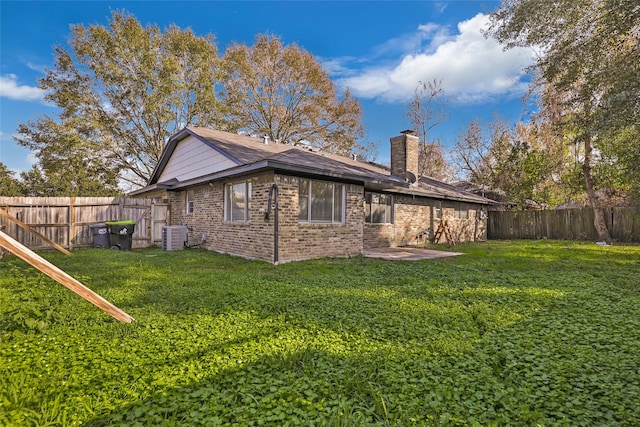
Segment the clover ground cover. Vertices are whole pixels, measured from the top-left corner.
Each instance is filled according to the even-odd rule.
[[[640,246],[598,246],[583,243],[518,241],[460,245],[465,255],[449,259],[397,262],[361,258],[312,260],[276,266],[198,250],[176,252],[79,250],[69,257],[50,252],[43,255],[137,319],[132,325],[121,324],[12,256],[0,260],[0,425],[30,426],[37,425],[333,425],[640,425]]]

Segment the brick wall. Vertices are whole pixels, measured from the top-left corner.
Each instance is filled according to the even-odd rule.
[[[454,219],[455,208],[443,206],[443,218],[447,220],[453,237],[456,242],[463,242],[482,241],[486,240],[487,232],[487,218],[486,214],[487,210],[485,206],[483,216],[479,213],[480,206],[472,204],[464,204],[468,210],[468,219]],[[445,241],[443,238],[441,242]]]
[[[278,254],[278,262],[330,256],[347,256],[362,253],[364,208],[363,204],[363,186],[345,185],[346,195],[346,219],[344,224],[311,224],[298,222],[298,178],[289,176],[267,173],[250,178],[252,185],[251,203],[249,209],[249,222],[232,222],[224,221],[224,183],[218,182],[193,188],[194,210],[193,214],[186,214],[186,191],[169,193],[171,205],[171,225],[187,224],[189,228],[189,243],[194,244],[200,242],[202,235],[206,233],[206,248],[217,252],[226,253],[273,262],[274,258],[274,212],[267,222],[265,219],[269,190],[274,181],[278,184],[279,225]]]
[[[362,185],[345,184],[345,221],[341,224],[324,224],[306,223],[298,221],[298,189],[299,181],[297,177],[267,173],[248,178],[252,185],[251,202],[249,208],[249,222],[224,222],[224,183],[220,182],[198,186],[191,189],[194,202],[194,213],[186,214],[186,191],[169,192],[171,207],[170,225],[187,224],[189,231],[189,244],[198,244],[206,234],[206,242],[202,247],[219,252],[274,262],[274,212],[265,220],[269,190],[274,181],[278,186],[279,223],[278,262],[332,256],[342,257],[360,254],[364,248],[405,246],[425,242],[425,237],[417,239],[418,234],[428,229],[435,230],[439,222],[432,219],[432,207],[437,201],[428,198],[399,195],[394,196],[394,224],[365,224],[364,203],[364,190]],[[455,204],[442,201],[442,217],[449,222],[455,241],[467,241],[484,240],[486,236],[486,219],[476,221],[476,205],[464,205],[469,211],[469,218],[465,220],[454,219]]]
[[[206,242],[202,247],[220,252],[269,261],[273,261],[273,224],[264,220],[264,214],[260,212],[260,208],[266,208],[269,188],[273,180],[273,174],[265,174],[249,178],[252,185],[252,195],[249,210],[249,222],[230,222],[224,220],[224,182],[218,182],[193,188],[194,202],[194,214],[186,214],[186,191],[171,192],[171,225],[187,224],[189,231],[189,244],[200,243],[203,234],[206,234]],[[240,182],[248,179],[240,179],[228,182]]]
[[[442,219],[447,221],[452,232],[453,237],[456,242],[486,240],[486,218],[476,221],[478,205],[468,204],[463,204],[464,208],[468,209],[468,219],[454,219],[455,206],[452,202],[439,202],[434,199],[401,195],[395,195],[394,200],[394,224],[364,224],[364,248],[389,247],[394,247],[425,243],[435,232],[440,222],[439,220],[432,219],[433,207],[436,203],[440,203],[442,208]],[[431,233],[426,235],[421,233],[427,230]],[[446,239],[442,238],[440,242],[444,243]]]
[[[362,253],[364,210],[364,191],[362,186],[356,185],[345,185],[345,213],[345,220],[343,224],[323,224],[305,223],[298,220],[298,177],[279,175],[278,179],[280,208],[279,215],[280,232],[279,249],[279,261],[287,261],[332,256],[343,257]]]
[[[414,182],[418,178],[419,160],[419,137],[408,133],[400,136],[390,138],[390,148],[391,174]]]

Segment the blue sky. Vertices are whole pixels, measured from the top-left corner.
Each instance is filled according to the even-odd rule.
[[[53,46],[58,45],[67,48],[71,24],[107,24],[112,10],[126,10],[144,24],[156,24],[162,28],[175,24],[182,28],[190,27],[199,35],[214,34],[221,55],[232,41],[252,45],[256,34],[267,33],[279,35],[285,44],[296,43],[318,58],[340,89],[349,88],[361,102],[366,136],[362,142],[374,142],[377,147],[377,161],[386,163],[389,157],[389,138],[410,127],[406,112],[418,81],[442,80],[446,92],[453,99],[447,108],[447,120],[434,130],[433,137],[440,137],[445,148],[450,147],[472,118],[489,121],[496,113],[509,122],[519,120],[525,111],[521,98],[527,87],[527,77],[523,69],[532,62],[532,52],[521,50],[504,51],[493,39],[486,39],[481,33],[488,20],[487,15],[500,4],[495,1],[143,1],[0,1],[0,161],[16,172],[30,169],[34,159],[28,150],[17,146],[13,138],[19,125],[42,115],[57,115],[56,109],[44,103],[37,82],[53,64]]]

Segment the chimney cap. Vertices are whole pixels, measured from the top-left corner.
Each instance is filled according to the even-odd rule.
[[[400,132],[401,134],[408,135],[415,135],[416,133],[416,131],[411,129],[407,129]]]

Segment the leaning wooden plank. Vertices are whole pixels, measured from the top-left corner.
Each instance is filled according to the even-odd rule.
[[[122,322],[127,323],[131,323],[134,319],[126,313],[99,295],[94,292],[72,277],[57,267],[35,253],[11,237],[0,231],[0,247],[4,248],[47,275],[113,317]]]
[[[42,239],[51,245],[56,249],[61,252],[67,255],[72,255],[69,251],[52,241],[45,236],[30,227],[26,224],[16,218],[12,216],[4,210],[0,208],[0,215],[1,215],[28,231],[34,234]]]

